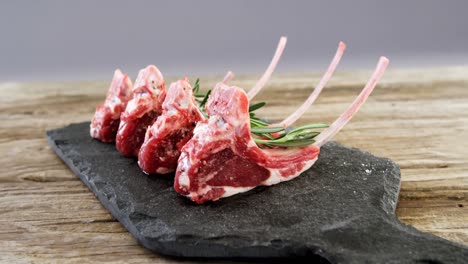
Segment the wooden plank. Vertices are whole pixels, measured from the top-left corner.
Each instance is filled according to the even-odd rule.
[[[109,83],[102,81],[85,81],[79,82],[27,83],[0,83],[0,154],[0,210],[0,261],[7,263],[17,262],[26,263],[33,262],[84,263],[102,261],[109,261],[117,263],[176,263],[180,260],[162,257],[144,249],[116,222],[87,189],[54,154],[46,143],[45,131],[72,123],[90,120],[96,107],[104,98]],[[468,67],[453,67],[440,69],[389,71],[371,97],[352,121],[335,139],[349,146],[360,148],[381,156],[392,158],[402,167],[402,188],[397,213],[402,221],[424,231],[430,232],[453,241],[468,245],[468,149],[465,143],[468,136]],[[282,119],[293,111],[312,90],[321,75],[316,73],[281,75],[274,77],[257,99],[267,101],[269,105],[260,111],[260,115],[273,119]],[[321,121],[330,122],[340,114],[359,92],[370,75],[370,71],[340,73],[336,75],[314,105],[299,122]],[[250,76],[235,77],[233,83],[241,87],[251,87],[256,79]],[[202,78],[202,89],[211,87],[219,77]]]

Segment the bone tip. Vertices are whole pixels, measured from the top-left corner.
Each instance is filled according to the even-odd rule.
[[[223,82],[226,83],[230,81],[234,78],[234,73],[232,71],[228,71],[225,76]]]
[[[390,64],[389,63],[389,59],[387,57],[383,56],[381,56],[379,60],[380,62],[386,65]]]
[[[346,49],[346,43],[344,41],[340,41],[339,44],[339,49],[343,49],[342,50]]]
[[[280,39],[280,43],[284,44],[282,45],[286,44],[287,40],[287,37],[286,36],[282,36]]]

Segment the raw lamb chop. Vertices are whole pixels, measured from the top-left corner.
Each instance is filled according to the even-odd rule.
[[[128,103],[124,113],[122,113],[121,120],[116,139],[116,147],[124,156],[137,156],[144,139],[147,128],[155,122],[162,112],[162,104],[166,96],[166,91],[164,79],[160,71],[154,65],[150,65],[140,71],[134,85],[133,92],[133,97]]]
[[[90,125],[90,133],[91,137],[101,140],[103,142],[114,142],[115,140],[120,121],[121,114],[125,109],[129,100],[132,98],[132,83],[128,75],[124,74],[118,69],[115,72],[104,104],[97,107],[95,114]]]
[[[205,119],[196,102],[188,78],[185,78],[176,82],[172,83],[167,92],[166,98],[162,104],[163,111],[160,117],[147,129],[144,141],[140,149],[138,156],[138,163],[143,172],[150,174],[158,173],[159,174],[164,174],[175,170],[180,151],[184,144],[190,139],[193,134],[193,129],[199,121]],[[224,78],[222,82],[227,83],[234,77],[233,73],[229,71]]]
[[[193,95],[192,89],[187,78],[185,78],[171,84],[168,90],[166,98],[162,106],[163,110],[162,114],[151,127],[147,130],[144,142],[140,150],[138,157],[138,164],[145,173],[153,173],[164,174],[175,170],[182,146],[193,136],[193,130],[199,121],[205,119],[198,106]]]
[[[138,157],[138,163],[140,167],[145,173],[152,174],[163,174],[171,172],[175,170],[177,166],[177,161],[180,155],[180,151],[185,144],[193,135],[193,130],[198,122],[205,119],[195,102],[193,94],[187,78],[171,84],[166,98],[163,104],[163,113],[151,127],[147,131],[144,142],[140,150]],[[279,42],[274,56],[266,71],[253,88],[249,92],[249,99],[253,98],[267,82],[277,65],[286,44],[287,39],[282,37]],[[226,83],[233,77],[228,73],[222,83]]]
[[[259,148],[252,137],[248,112],[249,102],[246,94],[242,89],[221,84],[217,85],[207,103],[207,112],[210,117],[207,121],[199,122],[194,131],[194,135],[182,149],[175,177],[174,187],[177,192],[188,197],[196,203],[203,203],[207,201],[212,201],[246,191],[261,185],[271,185],[290,180],[298,176],[313,165],[317,159],[320,151],[320,147],[338,132],[352,117],[372,91],[388,65],[388,59],[381,57],[373,75],[360,94],[345,112],[326,130],[321,133],[316,139],[316,143],[305,147],[287,148]]]

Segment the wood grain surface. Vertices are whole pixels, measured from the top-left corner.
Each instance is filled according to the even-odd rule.
[[[104,209],[93,195],[53,152],[46,142],[45,131],[77,122],[90,120],[96,106],[103,101],[110,81],[83,81],[79,82],[0,83],[0,262],[5,263],[77,263],[100,262],[125,263],[191,263],[192,261],[163,257],[146,250]],[[468,246],[468,67],[453,67],[449,68],[417,70],[390,70],[357,115],[334,139],[347,145],[365,150],[377,155],[391,158],[401,166],[402,185],[397,214],[402,221],[419,229]],[[259,114],[270,119],[283,119],[296,108],[312,90],[320,77],[318,73],[276,75],[254,101],[264,100],[269,103]],[[359,92],[370,75],[370,71],[337,73],[317,101],[298,123],[320,121],[331,122],[340,114]],[[246,76],[237,76],[232,83],[241,87],[252,87],[256,77]],[[222,76],[201,78],[202,90],[210,87]]]

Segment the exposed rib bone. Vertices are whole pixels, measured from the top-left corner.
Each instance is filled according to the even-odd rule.
[[[226,84],[231,81],[234,76],[234,73],[232,71],[228,71],[223,80],[222,83]]]
[[[256,96],[258,92],[262,89],[269,79],[274,71],[277,65],[285,47],[287,42],[287,38],[283,36],[284,37],[281,37],[279,42],[275,53],[267,69],[257,83],[249,90],[248,95],[249,100]]]
[[[345,42],[340,42],[335,55],[331,63],[319,83],[307,99],[295,112],[278,124],[273,124],[270,126],[282,126],[287,127],[291,125],[301,117],[305,112],[313,103],[316,99],[327,83],[333,74],[343,55],[346,48]]]
[[[368,82],[359,95],[349,107],[346,111],[342,113],[340,117],[327,129],[317,136],[314,145],[320,147],[327,142],[336,134],[342,129],[358,110],[368,97],[373,90],[377,83],[384,73],[389,61],[386,57],[381,57],[371,77]]]

